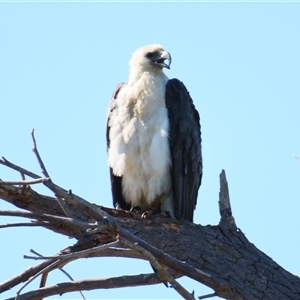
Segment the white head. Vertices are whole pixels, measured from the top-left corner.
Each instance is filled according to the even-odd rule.
[[[130,72],[132,73],[153,72],[162,73],[162,69],[165,68],[170,69],[171,60],[171,56],[169,52],[165,51],[161,45],[155,44],[145,46],[138,49],[134,52],[131,59],[129,63],[130,67]],[[164,62],[167,60],[168,64]]]

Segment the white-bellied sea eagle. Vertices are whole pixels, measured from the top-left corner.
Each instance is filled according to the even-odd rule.
[[[107,147],[114,207],[127,210],[138,207],[143,211],[151,211],[166,212],[173,218],[182,219],[192,221],[202,176],[202,160],[200,122],[199,115],[184,84],[177,79],[170,79],[163,73],[163,68],[170,69],[171,55],[160,45],[154,44],[140,48],[134,52],[130,61],[130,71],[128,83],[119,84],[113,94],[108,113],[107,128]]]

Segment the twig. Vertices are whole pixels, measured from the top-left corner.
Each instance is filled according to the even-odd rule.
[[[0,164],[1,164],[17,171],[30,177],[35,179],[42,178],[42,177],[34,173],[23,168],[12,163],[5,158],[3,156],[1,160],[0,158]]]
[[[23,217],[33,219],[42,219],[43,221],[54,222],[59,222],[60,224],[64,224],[73,227],[81,228],[82,230],[86,230],[90,229],[95,228],[98,224],[89,223],[65,217],[56,216],[47,214],[39,213],[28,212],[18,211],[4,210],[0,210],[0,215],[7,216]],[[108,225],[104,225],[103,228],[106,229]]]
[[[18,291],[17,290],[16,297],[13,299],[18,300],[19,298],[19,296],[22,290],[30,283],[36,278],[40,275],[45,272],[50,272],[48,271],[54,268],[52,267],[56,267],[59,263],[60,265],[60,261],[59,259],[53,262],[42,270],[37,273],[28,280]]]
[[[49,178],[50,177],[42,160],[37,149],[36,141],[35,138],[34,134],[34,130],[33,128],[31,134],[34,145],[33,149],[32,149],[36,156],[42,170],[42,172],[44,175],[44,176]]]
[[[213,297],[216,297],[218,295],[216,293],[213,293],[209,294],[201,296],[198,297],[199,300],[205,299]]]
[[[75,281],[74,280],[71,275],[62,268],[58,268],[61,272],[67,276],[71,281]],[[40,285],[40,287],[44,287],[45,286],[44,282],[46,282],[46,277],[43,281],[44,274],[43,274]],[[42,255],[36,251],[32,249],[31,248],[30,252],[37,255],[37,256],[42,257]],[[82,292],[83,291],[78,291],[83,299],[86,300]],[[46,276],[47,278],[47,275]]]
[[[33,128],[31,134],[34,146],[33,149],[32,149],[36,156],[39,164],[41,168],[42,172],[46,177],[50,179],[50,177],[48,171],[47,171],[45,166],[38,151],[37,146],[37,145],[34,133],[34,129]],[[71,217],[68,214],[67,209],[64,205],[61,197],[58,196],[56,197],[59,204],[67,217]]]
[[[67,217],[71,217],[68,212],[68,209],[66,205],[65,204],[64,200],[60,197],[57,196],[56,198],[60,206],[64,213]]]
[[[138,252],[139,252],[149,260],[151,264],[157,271],[160,276],[164,281],[168,281],[177,292],[185,299],[191,300],[195,300],[195,299],[192,294],[191,294],[180,284],[159,264],[154,256],[149,252],[137,244],[134,244],[130,242],[123,238],[120,238],[120,242],[124,245]]]
[[[78,208],[83,210],[87,213],[97,221],[105,219],[110,223],[110,227],[112,234],[117,235],[118,233],[118,226],[114,218],[113,218],[104,212],[99,208],[80,197],[72,193],[72,191],[67,192],[58,186],[54,184],[51,180],[44,183],[50,190],[54,192],[57,197],[63,198],[71,204]],[[34,134],[34,130],[33,129],[31,133],[34,145],[33,150],[36,156],[42,171],[45,176],[50,178],[48,173],[42,160],[37,148],[37,145]]]
[[[75,281],[70,274],[63,269],[61,268],[58,269],[67,276],[71,281]],[[80,294],[82,298],[82,299],[86,300],[85,296],[84,295],[81,290],[78,290],[78,291]]]
[[[37,273],[38,271],[42,270],[52,262],[54,261],[50,259],[49,259],[27,269],[21,273],[15,276],[0,284],[0,293],[6,291],[27,280]],[[114,257],[135,258],[144,259],[141,255],[135,252],[123,248],[111,246],[111,247],[102,250],[95,253],[89,253],[89,257]]]
[[[40,166],[43,174],[48,178],[50,179],[50,177],[48,172],[46,169],[45,165],[42,160],[37,148],[37,145],[34,133],[34,129],[33,128],[31,134],[34,146],[33,149],[32,149],[36,156]],[[68,211],[68,210],[67,206],[65,206],[62,199],[57,194],[56,198],[59,204],[67,217],[72,217],[72,216]],[[78,239],[82,241],[83,241],[83,237],[79,229],[75,228],[75,231]]]
[[[118,241],[105,245],[100,246],[90,249],[81,251],[74,253],[56,256],[50,258],[51,261],[54,261],[49,265],[41,270],[33,276],[20,288],[16,294],[15,300],[18,300],[21,292],[27,285],[40,275],[44,273],[48,273],[53,270],[57,268],[60,268],[60,265],[64,265],[74,260],[79,258],[88,257],[87,254],[89,254],[99,250],[104,249],[110,246],[110,244],[116,244]],[[34,258],[37,259],[37,257]]]
[[[76,252],[76,253],[67,254],[54,256],[55,257],[50,257],[49,260],[54,261],[49,265],[41,270],[33,276],[19,289],[15,298],[15,300],[18,300],[20,294],[23,289],[31,282],[40,275],[44,273],[48,273],[53,270],[59,268],[64,265],[79,258],[82,258],[89,257],[89,254],[97,252],[110,247],[112,245],[116,245],[120,241],[116,241],[108,244],[99,246],[94,248]],[[33,258],[38,260],[38,257]]]
[[[48,276],[49,272],[44,272],[41,276],[40,284],[39,286],[40,288],[45,286],[46,284],[46,283]],[[30,252],[35,254],[39,257],[41,257],[43,256],[34,250],[32,249],[31,248]],[[23,257],[25,258],[25,254]],[[62,271],[62,268],[58,268],[61,269]]]
[[[44,269],[54,261],[48,260],[47,261],[43,261],[43,262],[37,265],[31,267],[4,282],[1,283],[0,288],[0,293],[10,289],[10,288],[15,286],[27,280],[33,276],[39,271]]]
[[[39,260],[40,259],[59,259],[62,263],[63,261],[71,259],[72,261],[76,259],[85,258],[89,257],[104,250],[113,246],[118,246],[120,245],[119,240],[116,240],[116,241],[103,245],[98,246],[84,250],[72,253],[56,255],[54,256],[47,256],[49,257],[43,256],[37,256],[39,257],[34,256],[30,256],[24,255],[24,258],[29,259]]]
[[[6,224],[0,225],[0,229],[2,228],[19,227],[32,227],[45,226],[45,223],[43,222],[30,222],[32,223],[24,222],[19,222],[21,223],[16,223]]]
[[[26,179],[25,175],[22,173],[21,172],[21,177],[24,182]]]
[[[32,180],[25,180],[9,181],[1,181],[0,179],[0,185],[30,185],[35,184],[42,183],[50,179],[46,177],[47,178],[40,178]]]

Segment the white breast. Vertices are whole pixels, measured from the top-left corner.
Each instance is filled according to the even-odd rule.
[[[165,86],[168,79],[164,74],[154,76],[148,73],[144,73],[142,77],[134,84],[123,87],[118,96],[116,106],[110,119],[110,133],[109,164],[115,175],[122,176],[123,193],[125,200],[133,206],[141,206],[142,201],[146,201],[149,206],[159,196],[163,194],[170,195],[171,191],[171,181],[169,172],[171,163],[170,158],[170,152],[168,138],[169,126],[167,110],[165,106]]]

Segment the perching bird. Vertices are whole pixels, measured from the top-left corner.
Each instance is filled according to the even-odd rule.
[[[170,79],[163,73],[163,68],[170,69],[171,55],[160,45],[155,44],[140,48],[134,52],[130,61],[130,73],[128,83],[119,84],[113,94],[108,113],[107,128],[107,146],[114,206],[126,210],[138,207],[143,211],[156,211],[169,214],[172,218],[183,219],[193,221],[193,215],[197,200],[198,190],[201,183],[202,169],[201,137],[199,115],[184,84],[177,79]]]

